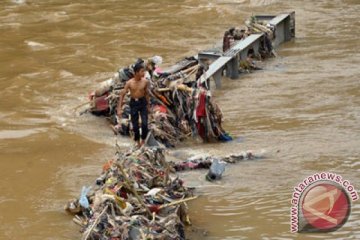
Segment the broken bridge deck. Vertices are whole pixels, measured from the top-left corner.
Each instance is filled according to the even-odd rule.
[[[221,88],[221,83],[223,70],[226,68],[226,76],[232,79],[237,79],[239,76],[239,64],[240,60],[246,59],[247,55],[249,49],[253,49],[256,55],[259,52],[260,42],[264,36],[264,33],[251,34],[251,35],[244,39],[236,42],[229,50],[223,53],[222,52],[209,50],[200,52],[198,56],[200,63],[204,63],[209,60],[214,61],[209,66],[208,70],[200,77],[200,81],[203,83],[212,78],[214,79],[216,88]],[[276,15],[278,16],[268,15],[260,15],[254,16],[260,20],[266,20],[275,27],[275,32],[276,38],[272,42],[273,46],[276,47],[282,43],[291,40],[295,35],[295,12]]]

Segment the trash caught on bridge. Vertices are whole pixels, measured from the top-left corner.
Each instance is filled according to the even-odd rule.
[[[184,59],[168,69],[162,70],[151,62],[144,62],[145,66],[152,65],[153,68],[145,67],[151,76],[150,80],[150,96],[151,108],[149,116],[149,127],[155,139],[168,147],[174,147],[178,142],[183,140],[190,136],[196,137],[198,136],[206,142],[229,141],[233,139],[222,127],[222,112],[212,97],[210,90],[206,84],[199,85],[196,77],[202,69],[198,63],[197,59],[192,57]],[[132,136],[132,125],[130,119],[130,97],[126,95],[120,119],[116,113],[120,93],[124,88],[125,83],[133,76],[133,66],[128,67],[120,69],[112,78],[104,82],[90,95],[91,105],[89,111],[94,114],[106,116],[109,120],[114,133],[128,136]]]
[[[199,137],[206,142],[232,141],[232,137],[222,128],[223,115],[219,106],[214,100],[210,91],[210,77],[219,77],[225,72],[229,74],[226,64],[241,52],[241,48],[235,48],[244,40],[261,41],[257,49],[247,49],[247,58],[233,65],[233,77],[243,70],[256,70],[257,66],[253,63],[253,59],[260,54],[260,58],[275,55],[272,44],[277,40],[276,26],[253,17],[246,22],[247,30],[231,28],[224,39],[226,45],[220,55],[215,55],[220,64],[213,64],[207,59],[200,60],[200,56],[185,58],[169,68],[161,69],[162,57],[155,56],[146,60],[138,59],[135,64],[143,63],[149,85],[150,102],[151,110],[148,124],[150,131],[143,146],[123,152],[119,147],[115,158],[104,163],[102,173],[91,187],[83,187],[78,199],[72,199],[64,206],[67,212],[74,215],[73,221],[82,227],[83,240],[94,239],[110,240],[131,239],[185,239],[185,225],[191,224],[188,214],[188,202],[195,199],[194,189],[186,186],[176,173],[187,170],[209,169],[205,177],[209,182],[222,179],[227,165],[244,160],[263,158],[263,153],[256,153],[249,151],[224,157],[204,156],[191,158],[184,161],[170,162],[165,160],[165,147],[174,147],[181,141],[189,137]],[[119,97],[128,81],[134,77],[135,69],[134,65],[117,70],[113,77],[101,83],[95,91],[90,94],[90,107],[84,111],[97,115],[104,116],[108,119],[115,134],[130,136],[133,134],[130,116],[130,97],[126,95],[120,117],[117,113]],[[289,28],[284,30],[284,41],[290,39],[295,28],[294,13],[264,18],[280,22],[287,20]],[[231,43],[232,33],[234,39]]]

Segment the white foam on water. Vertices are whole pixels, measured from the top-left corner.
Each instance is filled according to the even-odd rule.
[[[26,2],[26,0],[11,0],[12,4],[13,3],[21,5],[19,4],[25,4]]]
[[[46,128],[35,128],[33,129],[13,130],[1,130],[0,133],[0,139],[17,139],[27,137],[29,136],[37,133],[46,131]]]
[[[264,6],[273,4],[279,1],[277,0],[250,0],[250,5],[255,6]]]
[[[50,48],[51,47],[45,44],[33,41],[27,40],[26,40],[23,42],[33,50],[35,51],[42,50],[46,50]]]

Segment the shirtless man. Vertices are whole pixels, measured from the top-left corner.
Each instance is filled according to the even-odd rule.
[[[149,95],[148,91],[149,87],[149,82],[144,78],[145,72],[145,68],[142,62],[137,62],[134,66],[134,77],[127,82],[123,90],[120,95],[119,102],[117,109],[117,115],[121,118],[122,109],[124,101],[124,97],[127,92],[130,91],[131,98],[130,103],[130,110],[131,118],[134,134],[134,139],[139,147],[143,145],[147,136],[148,132],[148,123],[149,99]],[[141,126],[142,132],[141,137],[142,141],[140,143],[139,122],[139,112],[141,119]]]

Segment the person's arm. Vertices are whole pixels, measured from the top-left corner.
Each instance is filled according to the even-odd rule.
[[[124,98],[127,93],[129,89],[129,80],[125,85],[124,89],[122,90],[120,94],[118,103],[117,108],[117,114],[120,118],[121,117],[122,109],[124,101]]]
[[[149,112],[150,110],[150,93],[149,95],[150,87],[150,81],[146,80],[145,93],[145,95],[147,103],[147,108]]]

